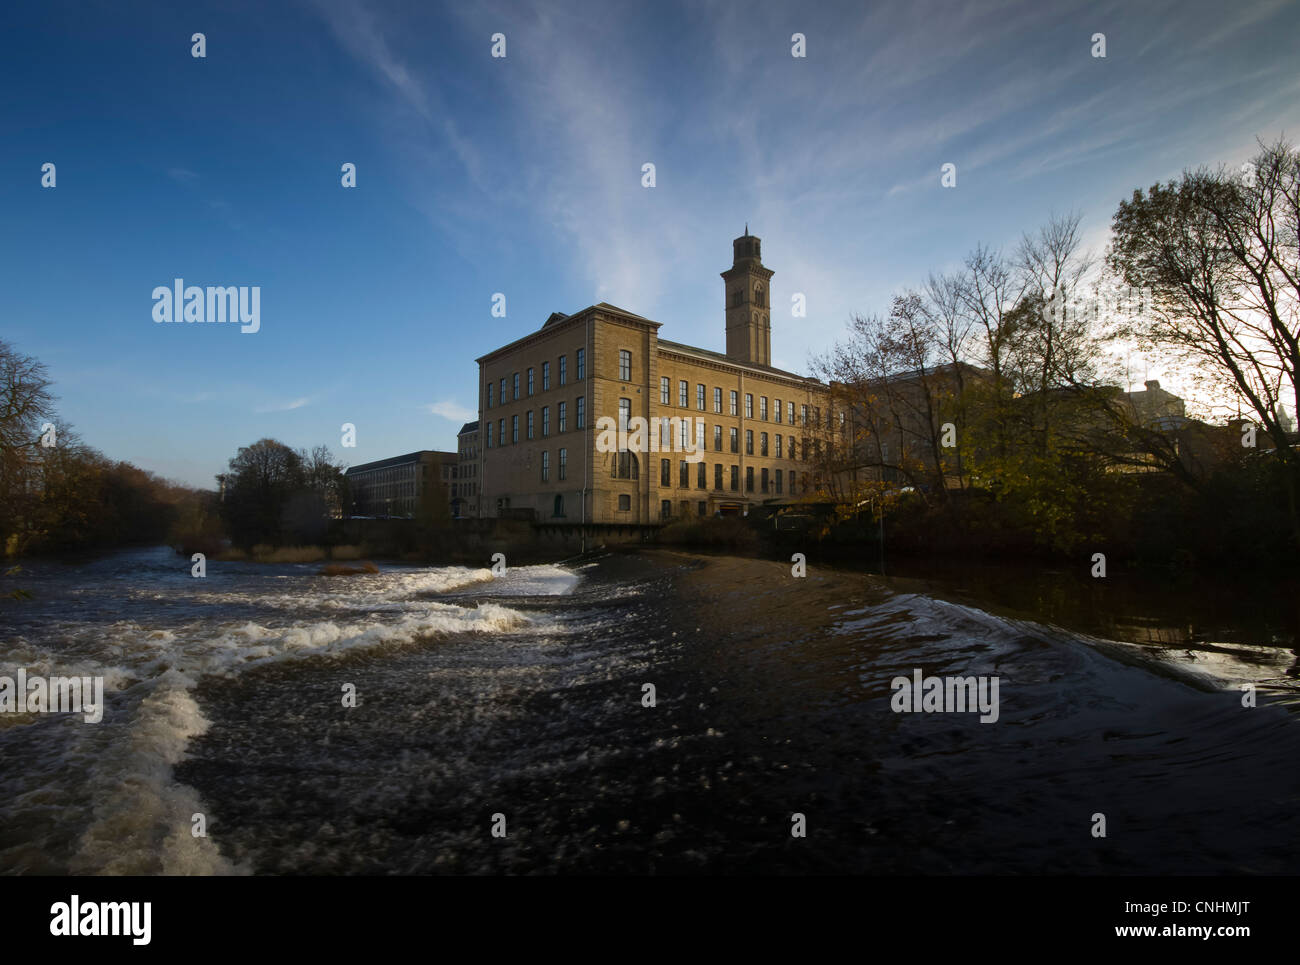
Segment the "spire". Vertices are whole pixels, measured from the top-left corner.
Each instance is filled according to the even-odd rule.
[[[747,222],[745,223],[745,227],[744,236],[747,237],[748,235],[748,229]]]

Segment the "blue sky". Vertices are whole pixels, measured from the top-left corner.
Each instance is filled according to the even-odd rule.
[[[775,307],[805,292],[808,318],[773,317],[773,364],[801,371],[839,336],[851,312],[883,311],[892,292],[956,265],[977,242],[1008,247],[1055,212],[1081,211],[1087,243],[1100,249],[1116,205],[1135,189],[1201,164],[1241,164],[1258,137],[1300,134],[1300,3],[960,3],[620,2],[472,3],[236,2],[209,3],[10,3],[0,46],[0,289],[4,296],[0,336],[48,363],[62,415],[97,449],[179,480],[207,487],[237,448],[269,435],[295,446],[327,445],[352,464],[422,448],[455,448],[455,432],[476,407],[476,356],[537,328],[549,314],[605,300],[663,323],[662,336],[718,350],[724,348],[722,272],[744,224],[763,239]],[[153,323],[151,291],[179,277],[189,284],[261,286],[261,330]],[[342,423],[357,425],[357,448],[339,448]],[[941,164],[957,164],[957,188],[940,187]],[[357,188],[340,187],[342,163],[357,164]],[[43,163],[57,164],[57,188],[40,187]],[[807,35],[807,58],[790,56],[793,32]],[[493,292],[507,295],[507,318],[490,316]],[[191,57],[192,33],[206,34],[207,58]],[[505,33],[507,57],[491,58],[491,35]],[[1090,56],[1095,32],[1106,34],[1107,58]],[[656,164],[657,186],[642,188],[641,166]]]

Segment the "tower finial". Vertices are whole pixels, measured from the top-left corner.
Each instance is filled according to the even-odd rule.
[[[748,236],[748,228],[747,223],[746,221],[745,226],[744,236]]]

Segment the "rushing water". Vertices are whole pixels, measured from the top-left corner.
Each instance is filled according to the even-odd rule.
[[[75,565],[36,563],[20,579],[34,598],[0,605],[0,674],[83,674],[105,677],[105,717],[94,725],[75,715],[0,715],[0,871],[11,873],[379,873],[833,871],[864,873],[1029,872],[1300,872],[1300,847],[1291,825],[1300,790],[1294,767],[1300,736],[1292,706],[1297,651],[1284,621],[1245,616],[1236,631],[1144,640],[1099,618],[1066,620],[1034,593],[977,607],[970,585],[932,586],[817,570],[796,581],[788,565],[723,558],[611,555],[581,565],[513,567],[504,577],[461,567],[386,567],[378,574],[326,578],[316,565],[208,564],[207,579],[191,578],[186,560],[152,549]],[[975,714],[893,714],[890,680],[913,672],[999,676],[1002,705],[997,723],[982,724]],[[1260,707],[1242,708],[1240,683],[1259,687]],[[805,815],[807,838],[791,837],[792,814]],[[1107,815],[1108,837],[1092,836],[1093,814]],[[194,814],[203,814],[207,837],[191,834]],[[1134,626],[1164,626],[1163,610]]]

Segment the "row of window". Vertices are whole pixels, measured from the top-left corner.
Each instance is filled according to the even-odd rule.
[[[769,434],[761,431],[758,435],[758,456],[796,459],[795,437],[775,434],[770,438],[774,446],[769,447]],[[719,452],[723,451],[723,430],[727,427],[730,453],[739,453],[739,428],[714,424],[712,428],[713,450]],[[675,441],[671,438],[673,418],[661,417],[659,421],[659,436],[658,445],[661,450],[672,448]],[[632,400],[624,398],[619,400],[619,428],[624,431],[628,430]],[[680,436],[680,449],[691,449],[690,430],[691,422],[683,419],[678,421]],[[693,447],[699,450],[707,449],[705,423],[695,422],[696,436]],[[755,456],[755,430],[745,429],[745,454]],[[808,438],[804,436],[800,450],[806,460],[808,451]],[[820,441],[814,439],[813,450],[820,453]]]
[[[782,399],[774,399],[771,411],[771,420],[779,424],[787,423],[792,426],[796,424],[795,402],[787,401],[783,409]],[[690,383],[686,380],[679,380],[677,384],[677,407],[690,409]],[[671,405],[672,388],[669,376],[661,376],[660,381],[660,405]],[[706,411],[706,386],[698,382],[695,387],[695,410]],[[712,409],[715,414],[723,414],[723,388],[715,386],[712,393]],[[740,397],[738,390],[730,390],[728,398],[728,414],[735,416],[739,414]],[[748,419],[754,419],[754,395],[747,392],[744,396],[744,416]],[[765,396],[759,396],[759,420],[769,421],[769,399]],[[810,407],[804,404],[799,406],[800,425],[809,424]],[[811,412],[815,424],[820,421],[820,407],[813,406]]]
[[[541,454],[540,473],[541,482],[545,483],[550,481],[551,475],[551,454],[549,450],[543,450]],[[557,452],[557,480],[567,480],[567,448],[560,448]]]
[[[508,444],[506,440],[506,420],[502,418],[496,422],[496,433],[494,442],[494,424],[487,420],[485,442],[488,449]],[[560,401],[556,407],[556,432],[561,433],[568,431],[568,401]],[[575,415],[575,429],[580,430],[586,427],[585,396],[580,396],[576,398]],[[543,406],[540,410],[540,431],[543,438],[551,435],[551,406]],[[536,438],[537,424],[535,417],[537,413],[533,410],[528,410],[525,414],[525,439],[530,440]],[[509,443],[519,443],[520,416],[516,414],[510,417],[510,432]]]
[[[760,468],[756,478],[755,466],[746,466],[745,471],[745,492],[755,492],[757,477],[760,492],[782,495],[784,480],[788,478],[791,495],[795,492],[796,472],[788,469],[788,477],[779,469]],[[727,470],[727,488],[734,492],[740,491],[740,467],[736,465],[725,466],[716,462],[713,466],[713,490],[724,491],[724,470]],[[683,460],[678,463],[678,488],[691,489],[691,463]],[[660,463],[660,486],[666,488],[673,487],[672,459],[662,459]],[[695,489],[708,489],[708,466],[703,462],[695,463]]]
[[[485,407],[489,408],[506,403],[508,383],[506,378],[502,376],[496,386],[490,379],[486,385]],[[580,348],[575,353],[576,370],[575,375],[577,381],[585,380],[585,350]],[[511,402],[526,396],[521,395],[521,374],[515,371],[510,378]],[[565,386],[568,381],[567,355],[559,355],[558,360],[558,386]],[[541,364],[541,391],[549,391],[551,387],[551,363],[547,361]],[[536,368],[528,367],[525,372],[527,397],[534,396],[536,388]],[[494,388],[498,390],[494,395]]]

